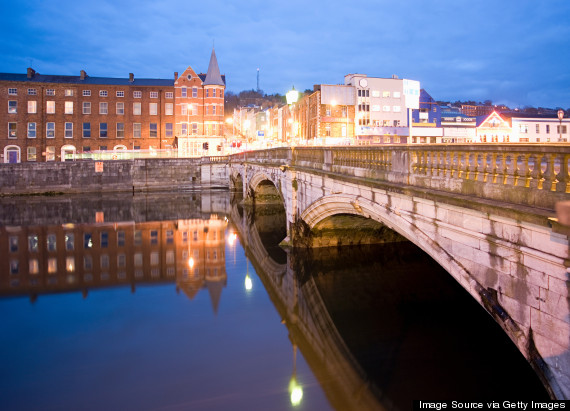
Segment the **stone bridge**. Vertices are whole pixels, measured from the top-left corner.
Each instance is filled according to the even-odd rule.
[[[570,181],[568,170],[570,147],[521,145],[409,146],[314,148],[285,148],[234,155],[229,160],[230,184],[252,203],[279,200],[285,206],[287,220],[287,244],[294,247],[335,246],[347,244],[409,240],[427,253],[464,287],[493,317],[525,356],[554,398],[570,399],[570,332],[568,267],[570,263],[568,244],[570,229],[555,218],[556,203],[570,200]]]

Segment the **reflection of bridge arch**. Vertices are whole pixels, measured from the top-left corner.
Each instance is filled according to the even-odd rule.
[[[327,396],[335,408],[350,410],[390,408],[388,404],[379,404],[378,395],[369,385],[363,372],[345,344],[327,310],[326,306],[312,278],[300,285],[289,264],[280,264],[272,260],[262,242],[251,214],[247,212],[240,214],[237,206],[233,206],[230,215],[238,232],[247,257],[251,262],[289,332],[294,347],[298,347],[321,385]]]

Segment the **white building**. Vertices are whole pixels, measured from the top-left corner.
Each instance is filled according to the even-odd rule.
[[[562,119],[562,124],[558,118],[540,118],[518,117],[511,117],[512,133],[512,142],[517,142],[526,143],[524,142],[538,143],[566,142],[570,140],[570,118]]]
[[[408,109],[419,109],[420,82],[411,80],[400,79],[395,75],[391,78],[368,77],[364,74],[347,74],[345,78],[345,85],[350,85],[356,88],[355,117],[355,132],[356,144],[405,143],[411,142],[410,126],[411,122],[411,113]]]

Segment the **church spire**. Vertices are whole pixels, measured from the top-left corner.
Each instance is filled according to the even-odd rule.
[[[204,83],[204,85],[216,85],[225,86],[219,68],[214,48],[213,47],[212,51],[208,69]]]

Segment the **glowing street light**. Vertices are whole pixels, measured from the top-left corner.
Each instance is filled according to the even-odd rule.
[[[561,109],[559,109],[557,113],[558,118],[560,122],[559,131],[559,142],[562,142],[562,120],[564,116],[564,111]]]

